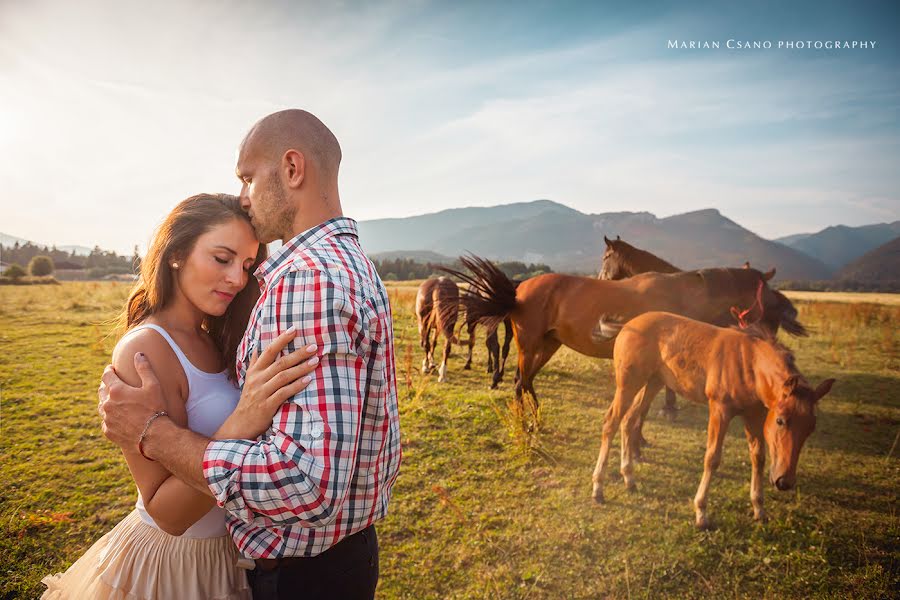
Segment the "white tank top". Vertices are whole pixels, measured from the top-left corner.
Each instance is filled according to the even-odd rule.
[[[144,324],[131,329],[126,335],[144,329],[151,329],[157,332],[168,342],[181,364],[188,383],[188,396],[185,405],[189,429],[205,436],[211,436],[235,409],[240,397],[240,391],[227,377],[227,372],[209,373],[201,370],[193,365],[168,333],[161,327],[154,324]],[[189,538],[205,538],[218,537],[228,533],[225,524],[226,510],[214,506],[210,511],[187,530],[182,537]],[[142,520],[153,527],[159,528],[145,508],[143,500],[139,492],[136,507]]]

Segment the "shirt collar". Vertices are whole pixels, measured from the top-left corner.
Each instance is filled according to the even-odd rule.
[[[358,237],[358,227],[356,221],[347,217],[335,217],[304,231],[287,241],[256,269],[255,274],[261,285],[279,268],[291,260],[301,249],[311,247],[327,238],[342,234],[349,234]]]

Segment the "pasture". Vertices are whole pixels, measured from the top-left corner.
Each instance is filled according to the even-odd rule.
[[[643,432],[652,445],[637,468],[638,491],[628,494],[618,479],[618,439],[611,456],[605,506],[591,503],[591,474],[597,457],[603,415],[615,391],[610,361],[590,359],[563,348],[536,378],[542,425],[536,434],[523,431],[509,411],[516,346],[499,390],[490,390],[481,328],[472,371],[461,371],[463,349],[455,347],[445,384],[437,384],[437,374],[423,375],[413,308],[416,287],[402,283],[389,287],[394,316],[404,460],[388,517],[378,526],[381,549],[380,598],[463,598],[836,597],[881,598],[900,588],[900,527],[897,502],[900,488],[900,358],[896,328],[900,313],[895,297],[890,304],[832,302],[823,294],[808,302],[793,295],[803,323],[814,333],[807,339],[782,338],[796,353],[799,367],[814,385],[827,376],[839,380],[820,406],[818,425],[801,455],[797,489],[783,494],[766,484],[767,525],[753,523],[749,497],[750,462],[740,419],[731,424],[722,463],[710,489],[709,508],[714,530],[696,531],[690,502],[699,483],[706,440],[706,408],[679,400],[680,415],[672,424],[652,412]],[[0,287],[0,599],[39,596],[41,576],[64,569],[133,507],[136,492],[120,453],[101,435],[95,406],[98,378],[114,344],[109,328],[127,293],[126,284],[68,283],[58,286]]]

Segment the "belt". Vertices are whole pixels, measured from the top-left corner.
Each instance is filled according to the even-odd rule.
[[[374,525],[369,525],[368,527],[342,539],[336,544],[315,557],[291,556],[275,558],[259,558],[255,559],[255,564],[257,568],[263,571],[271,571],[283,567],[288,567],[307,562],[314,562],[323,560],[327,560],[326,555],[330,555],[335,556],[334,550],[338,550],[338,555],[340,555],[339,547],[346,546],[347,543],[359,536],[366,537],[368,533],[374,529]]]
[[[306,560],[306,557],[282,557],[280,558],[259,558],[255,559],[256,568],[258,568],[263,571],[271,571],[283,566],[289,566]]]

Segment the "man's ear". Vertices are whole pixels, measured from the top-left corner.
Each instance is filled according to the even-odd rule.
[[[282,160],[282,168],[285,176],[287,188],[299,188],[305,178],[306,170],[306,165],[305,156],[300,152],[293,149],[288,149],[284,154]]]

